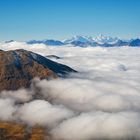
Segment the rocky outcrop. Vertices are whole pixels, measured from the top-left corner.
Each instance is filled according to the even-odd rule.
[[[69,72],[76,72],[76,71],[65,65],[60,64],[52,61],[42,56],[32,52],[24,50],[5,51],[0,50],[0,91],[5,90],[15,90],[21,87],[29,87],[32,79],[36,77],[40,78],[41,79],[50,79],[60,77],[58,76],[62,77],[66,76]]]
[[[0,122],[0,140],[49,140],[49,135],[45,132],[45,128],[39,126],[35,126],[31,128],[23,124],[16,123],[10,122]]]
[[[52,59],[50,58],[55,59],[61,59],[61,57],[54,55],[48,55],[45,57]]]

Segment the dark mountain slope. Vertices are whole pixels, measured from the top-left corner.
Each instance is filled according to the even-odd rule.
[[[0,91],[5,90],[15,90],[21,87],[29,87],[30,85],[31,80],[35,77],[39,77],[41,79],[48,79],[55,78],[60,77],[58,76],[64,77],[70,72],[76,72],[76,71],[65,65],[60,64],[50,60],[42,56],[35,53],[24,50],[16,50],[12,51],[0,51]]]

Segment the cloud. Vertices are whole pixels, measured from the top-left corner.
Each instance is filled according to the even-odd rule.
[[[32,90],[24,89],[20,89],[16,91],[3,91],[0,93],[0,97],[6,99],[6,98],[13,99],[13,100],[19,102],[17,103],[22,103],[30,101],[33,97],[32,97],[34,93],[34,91]]]
[[[65,108],[64,106],[60,105],[53,105],[48,102],[44,100],[35,100],[33,101],[25,104],[19,109],[20,119],[22,120],[28,124],[33,125],[39,124],[40,125],[45,126],[49,128],[49,127],[53,127],[58,123],[65,119],[73,116],[73,112]]]
[[[136,90],[126,85],[117,84],[106,82],[93,81],[89,80],[81,79],[69,78],[71,79],[60,79],[49,81],[44,80],[40,81],[35,85],[40,88],[40,94],[42,94],[46,100],[48,100],[59,104],[59,103],[64,105],[74,110],[79,111],[86,111],[97,110],[111,112],[116,112],[126,110],[124,111],[131,110],[140,110],[140,98],[139,91]]]
[[[0,120],[14,120],[21,121],[31,126],[37,124],[45,126],[51,135],[52,139],[75,140],[107,139],[140,139],[140,67],[140,48],[116,47],[111,48],[91,47],[86,48],[62,46],[63,47],[46,46],[42,44],[28,45],[23,42],[13,42],[15,43],[0,44],[1,49],[8,50],[18,48],[22,48],[39,53],[45,56],[53,54],[61,57],[61,59],[51,59],[58,62],[66,64],[79,71],[79,73],[69,75],[67,79],[44,80],[34,79],[31,89],[20,89],[16,91],[4,91],[0,93]]]
[[[17,108],[18,107],[14,106],[14,101],[10,99],[0,99],[0,120],[7,120],[5,121],[9,120],[7,121],[11,120],[9,121],[14,120],[13,114],[14,114]]]
[[[102,139],[126,139],[131,138],[129,139],[138,138],[139,140],[140,134],[139,135],[140,128],[140,123],[139,119],[140,115],[139,113],[129,112],[122,112],[114,113],[100,112],[96,111],[98,112],[92,112],[84,113],[80,115],[65,121],[62,123],[57,127],[50,132],[54,135],[54,139],[58,139],[81,140]]]

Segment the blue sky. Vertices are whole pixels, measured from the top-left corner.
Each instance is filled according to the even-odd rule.
[[[125,38],[131,38],[140,37],[140,0],[0,0],[0,40],[8,40],[12,39],[17,40],[42,39],[48,38],[61,39],[67,38],[76,35],[86,35],[97,36],[101,34],[120,37]]]

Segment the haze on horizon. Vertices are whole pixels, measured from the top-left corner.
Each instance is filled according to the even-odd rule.
[[[44,39],[48,38],[59,39],[63,39],[68,38],[75,35],[87,35],[95,37],[101,34],[105,35],[121,37],[122,38],[135,38],[140,37],[140,19],[137,17],[140,13],[140,7],[139,9],[140,1],[138,0],[129,0],[125,1],[119,0],[71,0],[40,0],[33,1],[35,0],[0,0],[0,15],[1,19],[0,26],[0,41],[7,40],[18,40],[22,41],[32,39]]]

